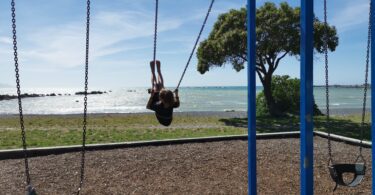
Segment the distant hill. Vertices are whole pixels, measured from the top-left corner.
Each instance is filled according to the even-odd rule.
[[[361,85],[329,85],[329,87],[340,88],[364,88],[365,85],[363,84]],[[325,87],[325,85],[316,85],[313,87]],[[371,88],[371,84],[368,84],[368,88]]]

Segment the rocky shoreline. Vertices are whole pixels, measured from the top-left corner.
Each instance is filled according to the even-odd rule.
[[[7,100],[17,99],[19,97],[16,95],[0,95],[0,101]],[[32,94],[24,93],[26,94],[21,94],[21,98],[26,98],[37,97],[41,97],[45,95],[37,94]]]
[[[106,94],[108,92],[104,91],[90,91],[92,92],[88,92],[87,95],[95,95],[100,94],[98,95],[102,94]],[[85,95],[85,92],[76,92],[75,95]]]
[[[21,98],[28,98],[45,97],[63,96],[70,96],[73,94],[63,94],[59,93],[41,94],[33,94],[23,93],[25,94],[21,94]],[[11,100],[16,99],[19,97],[16,95],[12,95],[7,94],[3,95],[0,95],[0,101]],[[92,92],[88,92],[87,95],[97,95],[106,94],[109,92],[105,91],[90,91]],[[82,92],[77,92],[73,95],[83,95],[86,93]]]

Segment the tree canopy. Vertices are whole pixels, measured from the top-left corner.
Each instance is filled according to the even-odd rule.
[[[257,9],[256,16],[256,71],[263,86],[266,99],[270,112],[274,112],[274,101],[272,97],[271,89],[272,75],[279,65],[281,60],[287,56],[299,56],[300,50],[300,7],[293,8],[284,2],[277,6],[273,3],[267,2]],[[226,13],[220,15],[214,25],[214,26],[207,39],[201,42],[197,51],[198,62],[197,69],[202,75],[214,67],[220,67],[230,63],[236,71],[243,70],[247,60],[247,50],[246,7],[239,10],[233,9]],[[324,49],[325,29],[326,25],[317,18],[314,18],[314,44],[315,52],[323,53]],[[339,43],[336,28],[327,24],[327,41],[329,50],[334,52]]]

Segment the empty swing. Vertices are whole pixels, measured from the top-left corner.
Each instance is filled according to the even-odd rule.
[[[328,65],[328,35],[327,26],[328,26],[327,19],[327,0],[324,0],[324,22],[325,26],[324,33],[325,37],[324,38],[325,67],[325,78],[326,100],[326,124],[328,132],[328,153],[329,157],[328,162],[328,167],[332,180],[337,184],[333,190],[334,191],[337,189],[338,185],[350,187],[356,187],[361,183],[364,178],[366,170],[366,162],[362,154],[362,144],[364,137],[366,106],[368,83],[369,58],[371,35],[371,2],[370,7],[368,28],[367,47],[366,54],[365,77],[362,112],[361,125],[359,153],[354,163],[335,163],[333,159],[331,141],[330,119],[329,98],[329,88]],[[353,179],[348,182],[344,181],[344,174],[349,173],[354,175]]]
[[[21,130],[22,142],[24,158],[25,173],[26,179],[26,195],[36,195],[36,189],[32,186],[31,181],[30,172],[29,174],[28,155],[26,137],[26,133],[24,123],[24,118],[22,106],[21,89],[20,85],[20,81],[18,57],[17,43],[16,28],[16,19],[15,0],[11,0],[12,22],[13,44],[14,59],[16,78],[16,83],[18,100],[19,110],[19,119]],[[85,169],[85,150],[86,138],[87,116],[87,102],[88,80],[88,68],[89,62],[88,64],[89,54],[89,38],[90,16],[90,0],[87,0],[87,11],[86,15],[87,19],[86,24],[86,43],[85,66],[85,86],[84,101],[83,124],[82,141],[81,156],[80,179],[77,191],[74,193],[79,194],[83,186]]]

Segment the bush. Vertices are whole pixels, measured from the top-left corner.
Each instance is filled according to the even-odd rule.
[[[276,75],[272,77],[272,83],[271,88],[273,96],[275,103],[275,105],[280,112],[284,114],[299,114],[300,110],[300,79],[295,78],[291,78],[287,75],[280,76]],[[263,91],[257,95],[256,104],[257,108],[256,109],[257,115],[268,115],[269,113],[266,102]],[[320,111],[314,102],[314,115],[322,115],[321,111]]]
[[[264,93],[262,92],[258,94],[256,98],[256,115],[258,116],[262,116],[269,115],[268,108],[264,95]]]

